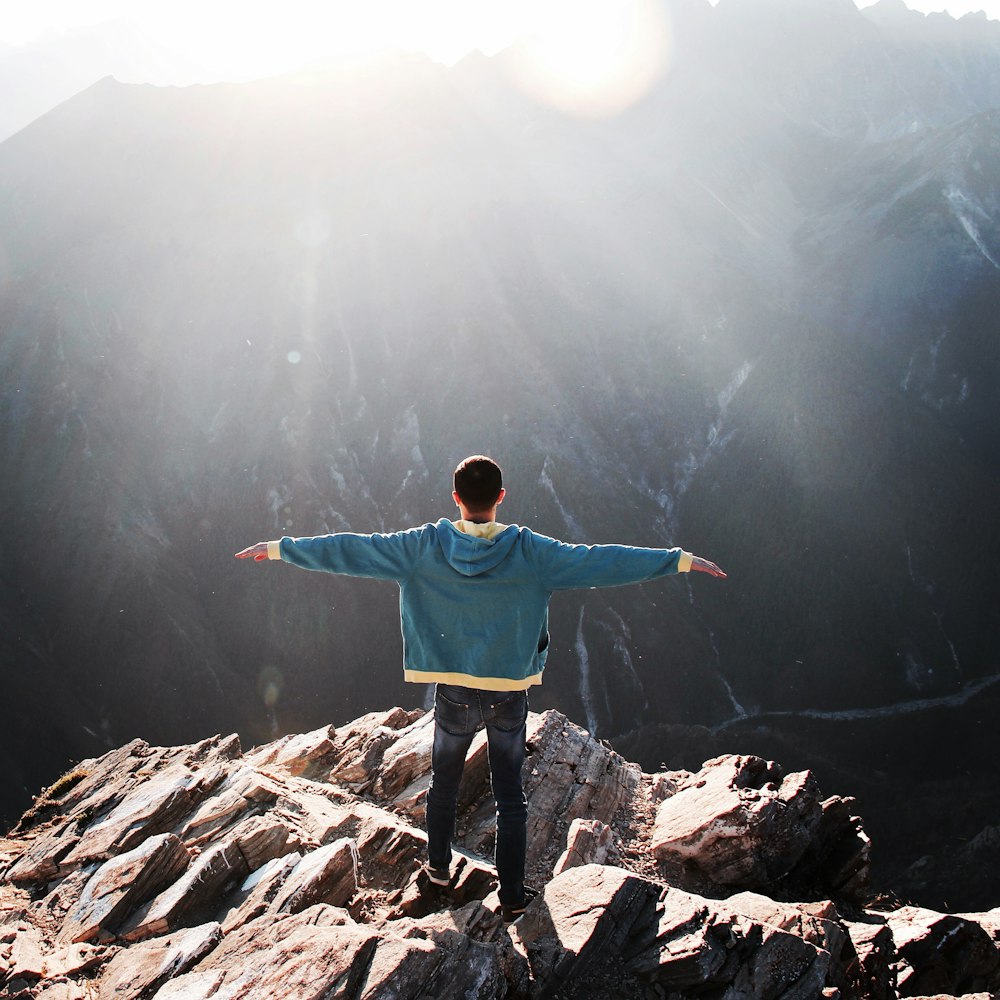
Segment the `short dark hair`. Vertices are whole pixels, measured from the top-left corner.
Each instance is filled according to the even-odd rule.
[[[470,513],[480,513],[491,510],[496,504],[502,488],[502,473],[498,464],[488,457],[481,455],[474,455],[463,460],[456,469],[454,475],[454,489],[462,503]]]

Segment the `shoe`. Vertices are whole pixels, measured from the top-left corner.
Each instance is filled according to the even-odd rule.
[[[447,887],[450,883],[451,879],[450,872],[446,869],[436,868],[429,865],[425,865],[423,871],[429,881],[434,885],[440,887]]]
[[[505,924],[512,923],[521,917],[530,903],[538,894],[538,891],[528,886],[524,886],[523,901],[518,904],[501,904],[501,916]]]

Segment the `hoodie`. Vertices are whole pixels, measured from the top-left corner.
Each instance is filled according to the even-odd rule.
[[[405,680],[417,683],[438,682],[495,691],[522,690],[541,682],[548,649],[548,603],[556,590],[617,586],[643,582],[690,570],[691,555],[678,548],[658,549],[616,545],[579,545],[565,543],[517,525],[441,521],[390,534],[339,533],[305,538],[284,537],[268,544],[268,556],[306,569],[360,577],[395,580],[399,586]]]

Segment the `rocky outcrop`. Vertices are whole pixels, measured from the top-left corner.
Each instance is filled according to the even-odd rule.
[[[937,914],[907,906],[885,913],[863,907],[869,843],[848,799],[823,797],[809,773],[785,775],[776,764],[750,757],[717,757],[696,773],[646,774],[555,712],[529,716],[525,787],[529,802],[528,877],[539,891],[522,918],[507,927],[501,919],[490,858],[495,827],[484,736],[473,742],[461,794],[455,862],[447,889],[434,888],[419,872],[426,842],[422,827],[433,728],[430,715],[396,709],[241,752],[237,738],[215,738],[187,747],[155,748],[138,741],[80,766],[73,779],[43,795],[3,848],[3,907],[0,917],[0,996],[76,1000],[191,1000],[195,998],[502,998],[583,997],[871,998],[996,989],[1000,981],[996,918]]]
[[[672,783],[673,792],[660,804],[653,833],[652,851],[661,859],[676,859],[704,873],[716,885],[776,890],[798,896],[819,890],[845,898],[862,899],[867,888],[869,843],[858,820],[850,815],[853,801],[836,797],[823,801],[809,771],[785,775],[779,765],[756,757],[730,755],[708,761],[697,775],[681,777]]]

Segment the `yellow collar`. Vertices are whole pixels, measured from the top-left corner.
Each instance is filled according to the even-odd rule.
[[[463,519],[452,522],[458,531],[476,537],[491,540],[508,526],[494,521],[483,523],[473,522]]]

